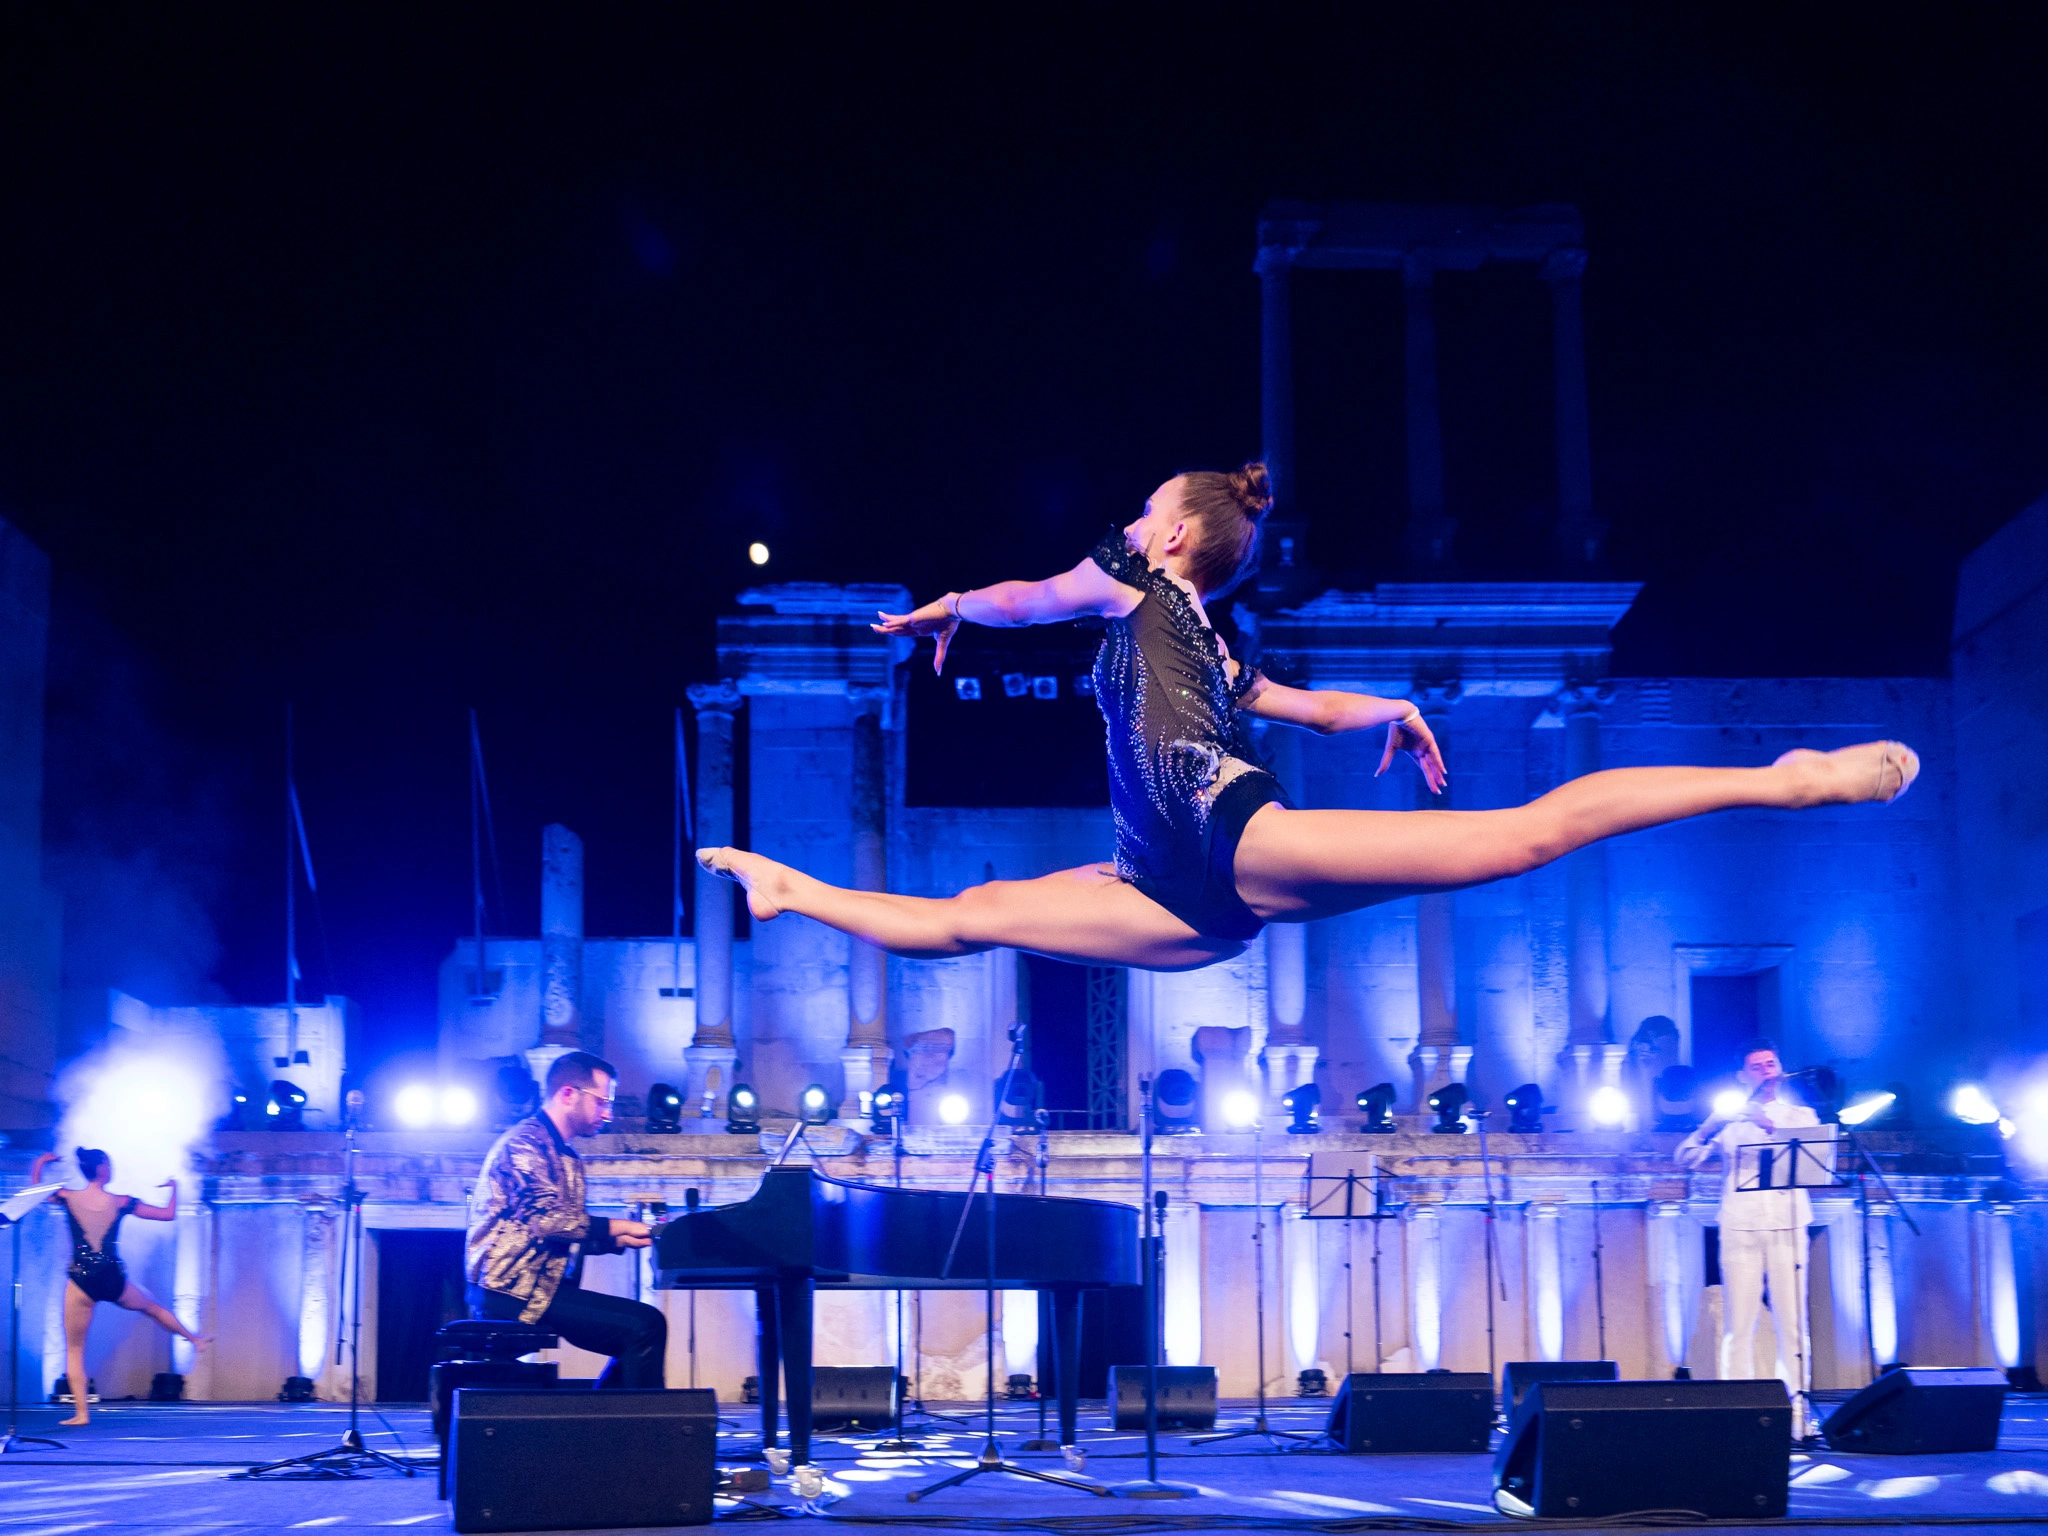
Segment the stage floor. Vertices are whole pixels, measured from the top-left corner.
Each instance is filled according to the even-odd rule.
[[[427,1417],[418,1408],[386,1408],[362,1418],[370,1446],[421,1459],[418,1477],[381,1473],[355,1481],[236,1481],[229,1474],[257,1461],[307,1453],[340,1440],[347,1410],[326,1405],[109,1403],[83,1431],[56,1427],[62,1408],[24,1410],[21,1432],[61,1439],[63,1449],[24,1449],[0,1458],[0,1536],[188,1536],[380,1527],[449,1528],[448,1506],[437,1498]],[[926,1423],[927,1453],[895,1457],[872,1454],[873,1436],[820,1439],[818,1460],[830,1478],[826,1498],[808,1510],[784,1485],[746,1498],[789,1515],[886,1524],[900,1531],[976,1528],[1084,1531],[1435,1529],[1517,1525],[1490,1508],[1490,1459],[1468,1455],[1358,1456],[1266,1449],[1255,1439],[1192,1447],[1184,1434],[1161,1437],[1161,1477],[1195,1485],[1198,1496],[1170,1502],[1110,1500],[995,1474],[913,1505],[903,1495],[970,1463],[980,1446],[979,1415],[962,1408],[957,1423]],[[2009,1397],[1998,1452],[1936,1457],[1794,1456],[1791,1520],[1873,1530],[1956,1521],[1975,1525],[2048,1522],[2048,1396]],[[1105,1431],[1100,1406],[1085,1405],[1082,1434],[1089,1479],[1111,1484],[1143,1476],[1143,1437]],[[1274,1404],[1275,1428],[1320,1430],[1328,1403]],[[1035,1432],[1035,1407],[1005,1404],[998,1416],[999,1438],[1009,1448]],[[759,1442],[742,1428],[720,1438],[723,1457],[738,1460]],[[774,1518],[766,1511],[723,1502],[721,1518]],[[1058,1455],[1016,1457],[1046,1470],[1063,1470]],[[592,1467],[586,1477],[631,1476],[630,1470]],[[1230,1405],[1225,1423],[1242,1419],[1241,1405]],[[727,1409],[740,1425],[748,1409]]]

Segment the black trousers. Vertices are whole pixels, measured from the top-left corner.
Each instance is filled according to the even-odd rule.
[[[642,1302],[581,1289],[565,1284],[556,1294],[546,1312],[534,1324],[583,1349],[611,1357],[611,1363],[598,1380],[600,1388],[663,1388],[667,1329],[665,1316],[659,1309]],[[524,1305],[518,1298],[471,1285],[468,1296],[472,1318],[515,1321]]]

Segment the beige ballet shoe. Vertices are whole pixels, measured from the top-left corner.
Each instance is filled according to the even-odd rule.
[[[711,849],[699,849],[696,854],[697,863],[707,871],[739,884],[747,891],[749,912],[756,921],[769,921],[781,915],[781,908],[755,890],[754,880],[744,871],[740,860],[756,860],[764,864],[773,862],[728,846]]]
[[[1880,763],[1873,798],[1881,803],[1892,803],[1904,795],[1916,779],[1920,770],[1920,759],[1911,748],[1900,742],[1886,741]]]

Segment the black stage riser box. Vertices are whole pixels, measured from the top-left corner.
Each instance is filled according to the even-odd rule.
[[[448,1451],[454,1530],[463,1533],[635,1528],[709,1524],[713,1517],[717,1408],[712,1390],[623,1389],[582,1392],[464,1387],[456,1391]]]
[[[1791,1405],[1783,1384],[1775,1380],[1539,1383],[1527,1393],[1495,1460],[1495,1485],[1498,1492],[1528,1507],[1538,1518],[1591,1519],[1648,1511],[1689,1511],[1715,1519],[1777,1518],[1786,1515],[1791,1444]]]
[[[1613,1381],[1618,1379],[1618,1366],[1614,1361],[1572,1361],[1538,1362],[1517,1361],[1508,1363],[1504,1368],[1502,1398],[1503,1409],[1511,1414],[1532,1386],[1539,1382]]]
[[[891,1366],[869,1367],[813,1367],[812,1413],[814,1430],[849,1428],[874,1429],[893,1423],[896,1413],[900,1378]]]
[[[1164,1431],[1210,1430],[1216,1423],[1218,1395],[1216,1368],[1209,1366],[1161,1366],[1157,1370],[1157,1427]],[[1146,1368],[1141,1365],[1117,1365],[1109,1368],[1108,1397],[1113,1407],[1113,1428],[1120,1431],[1144,1431],[1146,1415],[1145,1400]]]
[[[2002,1371],[1990,1368],[1904,1367],[1887,1372],[1836,1409],[1821,1430],[1831,1450],[1883,1454],[1930,1454],[1996,1450],[2007,1379]]]
[[[1376,1453],[1444,1452],[1484,1453],[1488,1447],[1495,1414],[1491,1376],[1485,1373],[1429,1372],[1418,1374],[1353,1374],[1346,1377],[1333,1404],[1327,1433],[1344,1451]]]

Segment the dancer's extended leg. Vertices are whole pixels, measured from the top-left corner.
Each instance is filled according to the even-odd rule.
[[[1876,742],[1829,753],[1793,751],[1765,769],[1653,767],[1601,771],[1570,782],[1524,806],[1490,811],[1292,811],[1268,805],[1252,818],[1239,845],[1235,868],[1239,893],[1255,913],[1270,921],[1301,921],[1330,916],[1422,891],[1457,889],[1527,872],[1601,839],[1714,811],[1743,807],[1797,808],[1896,799],[1918,771],[1917,757],[1897,743]]]
[[[202,1346],[208,1341],[193,1333],[167,1308],[160,1303],[146,1290],[130,1280],[115,1303],[126,1310],[139,1312],[149,1317],[167,1331],[196,1345]]]
[[[1111,963],[1164,971],[1195,969],[1243,951],[1242,942],[1207,938],[1116,877],[1112,867],[1086,866],[1027,881],[992,881],[945,899],[841,889],[749,851],[723,848],[699,851],[700,863],[745,885],[754,918],[765,921],[785,912],[799,912],[897,955],[912,958],[939,958],[970,954],[997,947],[1012,947],[1082,963]]]

